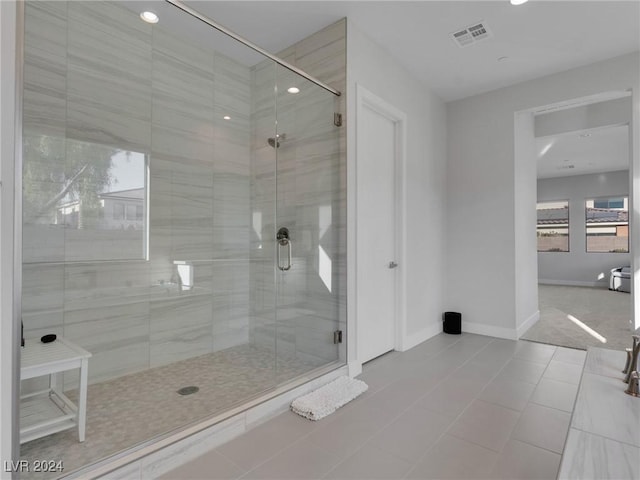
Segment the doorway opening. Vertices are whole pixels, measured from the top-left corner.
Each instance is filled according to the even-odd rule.
[[[585,349],[590,346],[620,350],[628,346],[633,319],[630,275],[632,260],[633,241],[629,227],[632,192],[630,125],[631,121],[631,97],[629,92],[617,92],[535,109],[533,113],[533,154],[530,158],[536,162],[536,236],[539,320],[522,334],[522,339],[580,349]]]

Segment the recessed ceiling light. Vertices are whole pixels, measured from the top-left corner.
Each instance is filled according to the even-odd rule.
[[[231,118],[230,116],[226,115],[222,118],[225,120],[230,120]]]
[[[157,15],[153,12],[149,11],[145,11],[140,14],[141,19],[146,22],[149,23],[153,24],[158,23],[159,19],[158,15]]]
[[[529,0],[510,0],[510,3],[513,5],[521,5],[527,2]]]
[[[300,92],[300,89],[296,87],[289,87],[287,91],[292,94],[296,94]]]

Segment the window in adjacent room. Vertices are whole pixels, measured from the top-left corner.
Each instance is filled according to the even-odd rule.
[[[537,248],[538,252],[569,252],[569,205],[568,201],[555,201],[551,202],[537,202]]]
[[[586,200],[586,251],[590,253],[628,253],[629,247],[628,197],[622,196],[618,197],[594,198]]]

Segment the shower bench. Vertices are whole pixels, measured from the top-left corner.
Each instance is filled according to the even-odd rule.
[[[49,385],[47,389],[21,395],[20,410],[20,443],[24,443],[32,440],[77,426],[79,441],[83,442],[85,438],[88,361],[92,354],[66,339],[60,337],[50,343],[43,343],[35,339],[27,340],[26,346],[21,349],[21,380],[44,376],[49,376]],[[63,392],[63,384],[60,373],[76,369],[80,369],[80,378],[77,407]]]

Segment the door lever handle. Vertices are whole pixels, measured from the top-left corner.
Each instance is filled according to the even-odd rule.
[[[390,263],[389,261],[388,268],[391,269],[398,267],[398,265],[395,261],[391,261]]]

